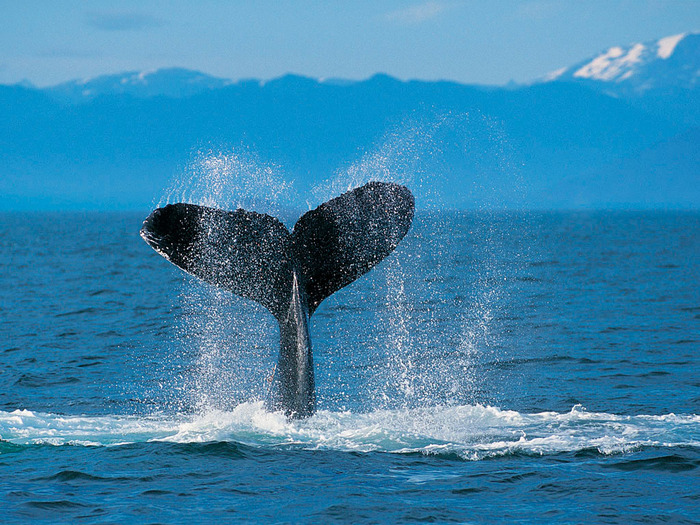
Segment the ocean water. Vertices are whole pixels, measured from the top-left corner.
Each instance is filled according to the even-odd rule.
[[[370,273],[325,301],[311,320],[319,410],[310,420],[290,421],[262,409],[278,346],[275,320],[260,306],[196,282],[152,251],[137,235],[144,213],[9,213],[0,215],[0,501],[1,523],[213,523],[217,522],[466,523],[520,522],[543,523],[699,523],[700,513],[700,213],[631,212],[539,213],[417,213],[413,228],[397,251]]]

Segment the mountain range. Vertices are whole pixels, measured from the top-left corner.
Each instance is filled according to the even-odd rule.
[[[325,186],[374,178],[401,180],[412,186],[422,207],[479,208],[700,208],[700,106],[697,93],[700,68],[700,34],[685,34],[609,50],[527,85],[499,87],[466,85],[445,81],[403,81],[381,74],[359,82],[337,79],[316,80],[292,74],[268,81],[252,80],[231,81],[184,69],[132,72],[70,82],[43,89],[25,85],[0,85],[0,209],[147,209],[155,203],[169,186],[206,168],[207,159],[247,159],[235,170],[272,171],[289,184],[290,203],[303,207]]]

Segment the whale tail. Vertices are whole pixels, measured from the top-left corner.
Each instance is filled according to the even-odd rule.
[[[145,220],[140,233],[144,240],[159,253],[175,265],[206,282],[262,304],[281,322],[289,310],[295,275],[299,278],[310,316],[323,300],[363,275],[392,252],[409,230],[414,214],[414,198],[406,187],[391,183],[371,182],[329,201],[303,215],[297,222],[291,232],[275,217],[239,209],[233,212],[191,204],[172,204],[155,210]]]
[[[396,184],[372,182],[325,203],[300,217],[291,233],[280,221],[270,216],[240,209],[232,212],[190,204],[172,204],[156,210],[145,220],[141,234],[148,244],[177,266],[206,282],[260,303],[274,315],[280,326],[280,352],[276,368],[274,396],[266,402],[269,409],[282,411],[294,418],[309,417],[316,409],[313,361],[308,319],[324,299],[364,274],[393,251],[410,228],[414,212],[414,198],[408,189]]]

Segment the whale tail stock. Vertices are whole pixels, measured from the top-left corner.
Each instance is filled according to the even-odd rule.
[[[310,341],[308,337],[308,319],[324,299],[366,273],[393,251],[410,228],[414,212],[414,198],[406,187],[391,183],[371,182],[329,201],[303,215],[297,222],[291,232],[275,217],[239,209],[233,212],[191,204],[171,204],[153,211],[144,222],[140,234],[148,244],[175,265],[206,282],[262,304],[273,314],[280,324],[281,348],[277,371],[280,394],[271,407],[302,418],[314,411],[313,372]]]

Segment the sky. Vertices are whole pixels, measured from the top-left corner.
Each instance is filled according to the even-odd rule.
[[[700,0],[577,0],[513,0],[348,1],[234,1],[133,0],[105,1],[0,0],[0,84],[28,81],[42,87],[74,79],[84,79],[106,74],[181,66],[232,80],[255,78],[264,80],[292,73],[318,78],[364,79],[380,72],[403,79],[450,80],[464,83],[502,85],[512,80],[521,84],[593,56],[611,46],[655,40],[668,35],[700,31]]]

